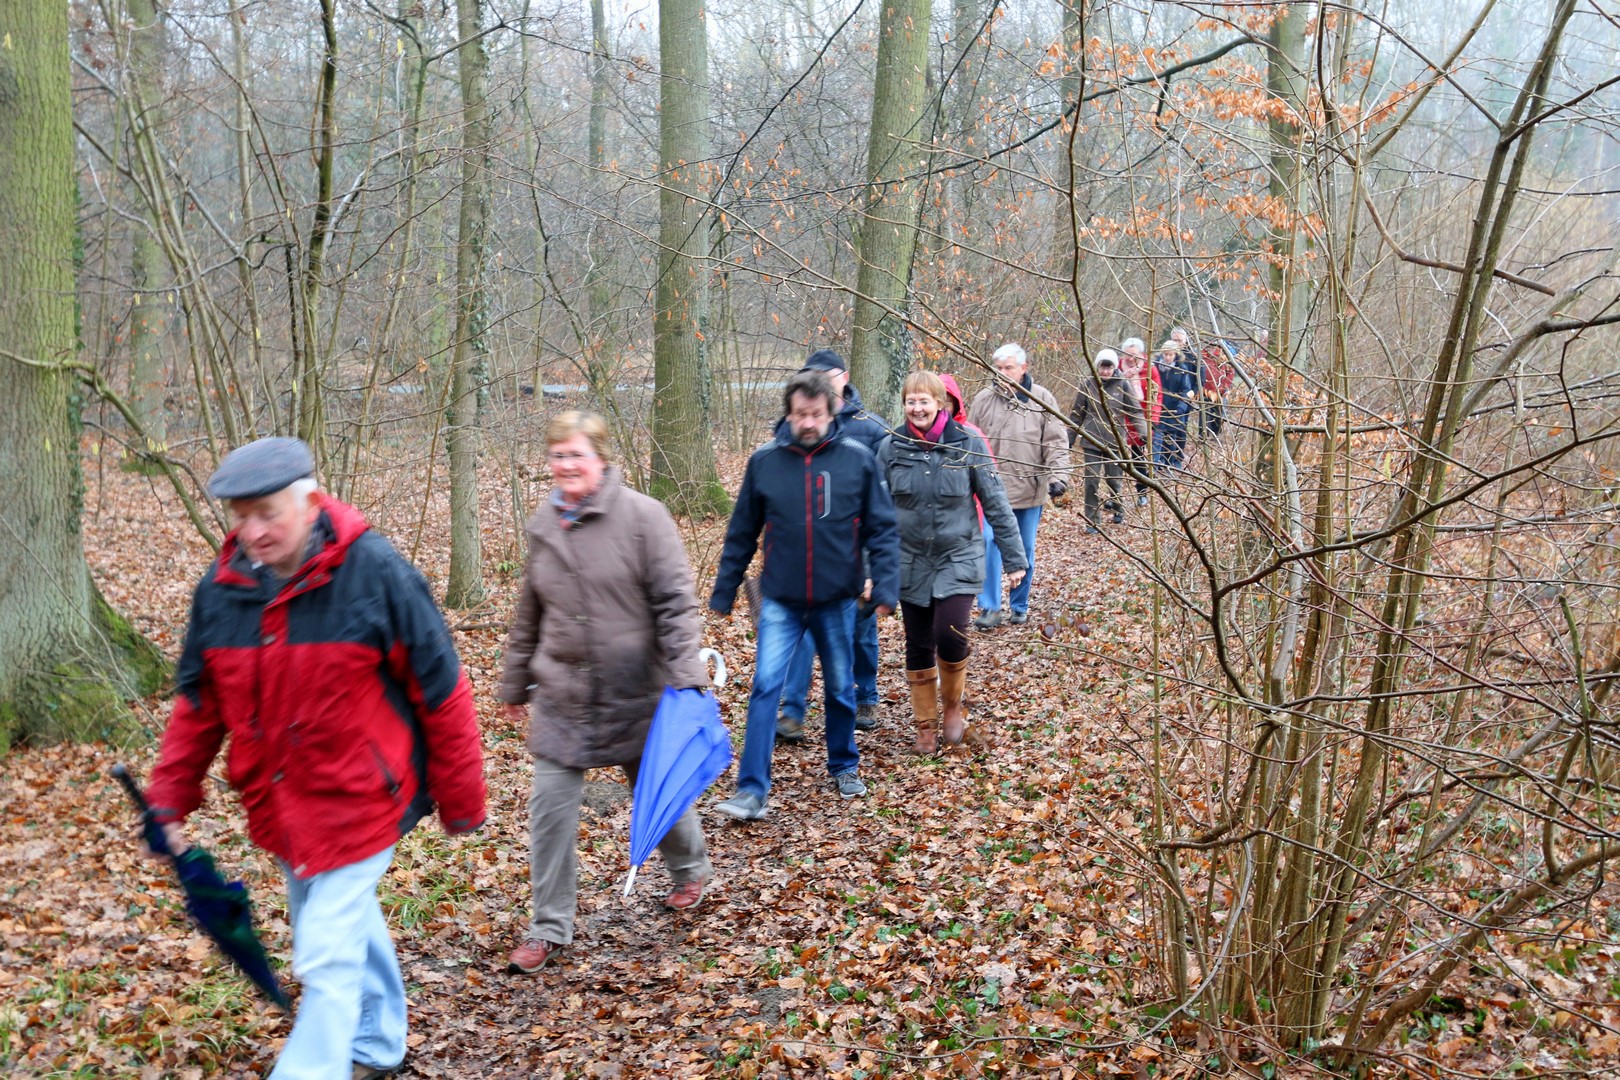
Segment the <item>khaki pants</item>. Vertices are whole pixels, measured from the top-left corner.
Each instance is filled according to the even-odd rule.
[[[1117,501],[1121,493],[1123,469],[1114,449],[1088,446],[1084,447],[1085,472],[1083,484],[1084,500],[1084,514],[1088,522],[1095,526],[1100,520],[1099,493],[1099,481],[1106,481],[1110,500]]]
[[[529,804],[531,885],[533,893],[533,915],[528,935],[560,945],[572,944],[577,900],[577,850],[580,812],[583,796],[584,773],[535,756]],[[712,877],[712,870],[696,809],[691,807],[675,823],[658,847],[675,884]],[[639,762],[622,766],[633,789]]]

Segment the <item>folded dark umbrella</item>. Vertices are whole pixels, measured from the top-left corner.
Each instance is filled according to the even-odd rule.
[[[121,783],[141,813],[144,838],[152,851],[167,856],[174,866],[185,897],[186,908],[196,923],[257,987],[284,1010],[291,1011],[289,1003],[253,929],[250,898],[242,881],[225,882],[209,853],[195,844],[175,856],[140,787],[122,763],[112,767],[111,775]]]

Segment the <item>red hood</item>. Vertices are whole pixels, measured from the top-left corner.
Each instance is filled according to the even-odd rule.
[[[958,383],[954,376],[950,374],[941,374],[940,378],[952,402],[951,418],[961,423],[966,420],[963,396]]]
[[[369,529],[369,524],[359,510],[323,492],[321,506],[321,516],[314,525],[316,530],[324,529],[331,537],[319,553],[299,568],[294,577],[300,576],[315,567],[329,568],[342,563],[352,542]],[[234,529],[224,540],[217,561],[216,580],[224,584],[255,585],[257,580],[242,573],[236,566],[238,559],[247,562],[237,540],[237,533]]]

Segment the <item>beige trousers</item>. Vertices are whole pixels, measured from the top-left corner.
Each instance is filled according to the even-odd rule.
[[[583,796],[584,773],[535,756],[529,807],[531,884],[533,895],[533,915],[528,935],[560,945],[572,944],[577,900],[577,850],[580,812]],[[675,884],[708,879],[713,875],[696,809],[690,807],[675,823],[658,847]],[[633,790],[639,762],[621,766]]]

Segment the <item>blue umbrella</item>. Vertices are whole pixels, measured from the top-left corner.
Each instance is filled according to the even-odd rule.
[[[185,897],[186,908],[198,925],[265,995],[287,1012],[291,1007],[252,928],[251,905],[245,885],[239,881],[225,882],[207,851],[194,844],[177,855],[172,851],[141,790],[125,766],[118,763],[109,771],[123,786],[141,813],[144,836],[151,851],[168,857],[174,866]]]
[[[638,870],[674,824],[728,766],[732,760],[731,738],[720,721],[715,696],[706,690],[665,688],[654,716],[643,751],[634,791],[630,827],[630,871],[624,890],[625,897],[631,894]],[[725,668],[717,653],[706,649],[699,654],[717,660],[716,685],[724,685]]]

